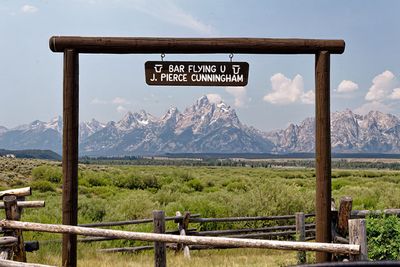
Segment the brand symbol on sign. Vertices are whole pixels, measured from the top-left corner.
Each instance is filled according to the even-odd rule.
[[[161,64],[156,64],[154,67],[156,73],[161,73],[163,65]]]
[[[235,75],[238,74],[239,74],[240,70],[240,65],[232,65],[233,71]]]

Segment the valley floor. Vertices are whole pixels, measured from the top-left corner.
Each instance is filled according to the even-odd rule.
[[[141,218],[151,218],[152,210],[159,209],[165,210],[167,216],[174,216],[176,211],[198,213],[203,217],[260,216],[292,214],[299,211],[313,212],[315,204],[315,171],[310,168],[295,169],[255,167],[225,167],[127,166],[81,164],[79,168],[79,223],[130,220]],[[61,166],[60,162],[0,158],[0,190],[29,186],[33,187],[33,194],[27,200],[46,200],[46,207],[42,209],[25,209],[21,220],[45,223],[61,223]],[[400,208],[400,172],[391,170],[334,170],[332,174],[332,195],[337,200],[343,196],[351,196],[353,200],[353,209],[369,209]],[[295,263],[295,252],[248,249],[233,249],[235,250],[194,251],[189,266],[284,266]],[[102,248],[143,245],[143,242],[113,241],[79,246],[79,266],[152,266],[153,255],[149,252],[134,254],[100,254],[95,251]],[[41,244],[40,251],[29,254],[29,261],[46,264],[60,264],[60,245],[56,243],[46,243],[47,240],[60,239],[60,236],[44,233],[24,232],[25,240],[39,240]],[[211,230],[268,226],[260,222],[249,223],[193,224],[189,226],[204,230]],[[188,264],[182,255],[175,255],[172,251],[168,255],[169,266],[182,266]],[[152,231],[152,225],[130,225],[113,229],[148,232]],[[176,229],[176,224],[172,222],[167,225],[167,230]],[[312,261],[313,253],[308,257]]]

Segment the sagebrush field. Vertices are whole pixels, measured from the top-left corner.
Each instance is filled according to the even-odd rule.
[[[164,209],[167,216],[174,216],[176,211],[189,211],[193,214],[198,212],[203,217],[249,216],[293,214],[298,211],[313,212],[315,201],[315,175],[313,169],[283,169],[240,167],[197,167],[149,166],[85,165],[81,164],[79,171],[79,223],[126,220],[141,218],[150,218],[153,209]],[[0,190],[31,185],[34,194],[28,200],[46,200],[46,207],[41,209],[26,209],[22,217],[24,221],[47,223],[61,223],[61,164],[57,162],[0,158]],[[353,200],[353,209],[379,209],[400,207],[400,172],[387,170],[333,170],[332,195],[337,200],[343,196],[351,196]],[[295,252],[274,252],[258,250],[229,250],[227,251],[209,251],[193,252],[193,264],[223,266],[247,266],[284,265],[296,262]],[[97,266],[106,266],[117,260],[120,266],[152,265],[152,253],[143,253],[123,256],[110,254],[102,255],[96,254],[96,249],[106,247],[130,246],[141,243],[130,241],[111,241],[87,245],[80,244],[79,255],[80,265],[93,266],[95,261]],[[38,252],[28,254],[28,261],[55,264],[60,262],[60,244],[48,241],[42,243]],[[260,226],[254,223],[243,225],[225,223],[196,225],[202,229],[215,229]],[[25,233],[25,240],[37,240],[41,241],[59,239],[61,236],[42,233]],[[113,229],[121,229],[143,231],[152,231],[152,225],[117,227]],[[183,257],[172,253],[168,258],[172,266],[184,265]],[[170,222],[167,227],[176,230],[176,224]]]

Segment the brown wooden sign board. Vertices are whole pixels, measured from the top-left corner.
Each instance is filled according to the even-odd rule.
[[[148,85],[169,86],[246,86],[248,82],[249,63],[245,62],[198,62],[176,61],[147,61],[145,64],[145,72],[146,82]]]

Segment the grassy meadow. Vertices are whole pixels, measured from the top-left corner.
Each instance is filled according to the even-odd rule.
[[[79,223],[127,220],[142,218],[150,218],[153,209],[164,209],[167,216],[173,216],[176,211],[189,211],[193,214],[200,213],[202,217],[246,216],[276,215],[293,214],[298,211],[313,212],[315,203],[315,174],[313,169],[301,169],[234,167],[142,166],[88,165],[81,164],[79,170]],[[24,221],[47,223],[61,223],[61,164],[57,162],[34,160],[0,158],[0,190],[28,186],[33,187],[33,195],[27,200],[46,200],[46,207],[41,209],[26,209],[22,217]],[[353,196],[353,209],[379,209],[400,207],[400,171],[368,169],[370,170],[333,170],[332,193],[336,200],[343,196]],[[190,266],[273,266],[293,264],[296,259],[294,252],[238,249],[214,251],[193,251]],[[134,254],[100,254],[95,251],[100,248],[129,246],[143,244],[139,242],[121,240],[79,245],[79,266],[152,266],[152,252]],[[60,244],[52,241],[61,237],[53,234],[28,232],[24,234],[26,240],[42,240],[40,251],[28,254],[28,261],[41,263],[60,264]],[[241,224],[225,223],[196,225],[203,230],[265,226],[272,222],[254,222]],[[169,251],[168,260],[171,266],[187,265],[181,256]],[[143,231],[152,231],[152,225],[113,227],[117,229]],[[169,222],[166,229],[176,229],[176,224]]]

